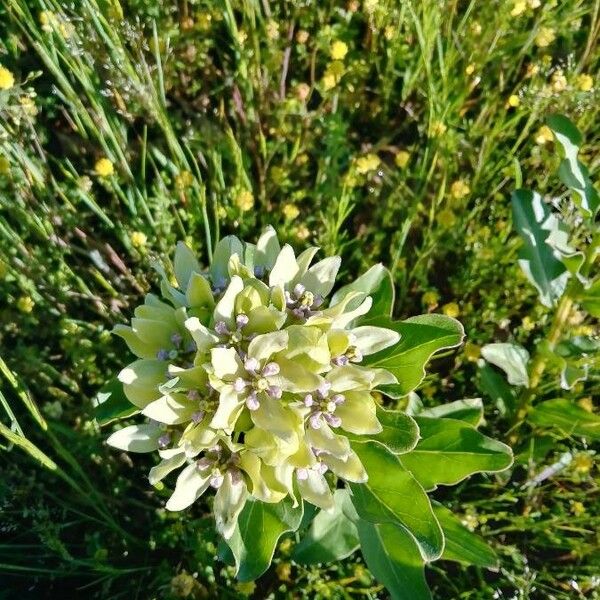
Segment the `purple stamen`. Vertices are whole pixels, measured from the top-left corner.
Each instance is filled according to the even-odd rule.
[[[192,401],[196,401],[200,399],[200,395],[198,390],[189,390],[186,395],[187,398]]]
[[[206,456],[204,456],[196,461],[196,464],[197,468],[203,470],[212,466],[213,462],[211,459]]]
[[[322,398],[326,398],[331,388],[331,383],[327,381],[323,381],[319,386],[317,390],[318,395]]]
[[[329,425],[333,427],[339,427],[341,424],[341,419],[337,416],[327,412],[322,414],[324,415],[323,416]]]
[[[313,429],[320,429],[321,425],[321,417],[322,413],[320,411],[312,414],[309,418],[310,424]]]
[[[171,341],[175,346],[179,346],[183,339],[181,335],[177,333],[175,333],[170,337]]]
[[[249,320],[248,316],[242,313],[236,316],[236,324],[238,329],[240,329],[244,327],[248,324]]]
[[[205,414],[205,411],[200,411],[194,412],[191,416],[191,418],[192,422],[196,424],[200,423],[203,419]]]
[[[252,357],[249,358],[244,361],[244,367],[247,371],[251,373],[255,373],[259,366],[259,364],[258,360]]]
[[[313,406],[314,402],[314,400],[312,394],[307,394],[304,399],[304,405],[309,408]]]
[[[164,434],[158,438],[158,443],[160,448],[164,448],[170,443],[171,439],[169,433]]]
[[[267,391],[268,395],[272,398],[276,399],[280,399],[282,396],[282,389],[278,386],[270,386]]]
[[[216,489],[220,488],[222,484],[224,479],[223,475],[219,472],[218,473],[212,476],[210,480],[210,486],[215,489]]]
[[[247,397],[246,402],[246,406],[247,406],[249,410],[253,411],[257,410],[260,406],[259,400],[258,400],[256,392],[253,392]]]
[[[229,329],[224,321],[218,321],[215,325],[215,330],[217,334],[221,335],[225,335],[229,333]]]
[[[296,284],[293,290],[294,295],[298,298],[299,298],[303,295],[306,290],[305,286],[303,284],[299,283],[297,284]]]
[[[308,479],[308,470],[305,468],[296,468],[296,473],[298,480],[302,480],[303,481]]]
[[[156,357],[157,359],[162,361],[166,361],[169,357],[169,351],[164,349],[161,349],[157,352]]]
[[[246,386],[248,384],[247,383],[243,378],[239,377],[234,381],[233,386],[234,390],[238,393],[242,392]]]
[[[337,366],[345,366],[348,364],[349,360],[347,356],[343,355],[342,355],[332,359],[332,363]]]

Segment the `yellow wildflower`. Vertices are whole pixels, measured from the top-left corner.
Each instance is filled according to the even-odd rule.
[[[295,234],[297,238],[301,240],[305,240],[310,236],[310,232],[308,228],[304,225],[299,225],[296,229]]]
[[[510,95],[507,101],[507,103],[508,107],[515,108],[519,106],[520,104],[520,99],[518,95],[514,94],[511,94],[513,95]]]
[[[113,175],[115,171],[114,170],[114,166],[111,160],[105,157],[99,159],[95,164],[94,170],[96,174],[101,177],[109,177]]]
[[[571,511],[576,517],[583,515],[586,511],[585,507],[583,503],[579,501],[571,501]]]
[[[286,219],[293,220],[297,218],[300,212],[297,206],[293,204],[288,203],[283,206],[282,211]]]
[[[385,27],[384,32],[384,36],[386,40],[391,41],[394,37],[396,33],[396,29],[393,25],[389,25]]]
[[[30,296],[21,296],[17,301],[16,305],[19,311],[28,314],[32,312],[35,305],[35,303]]]
[[[175,178],[175,186],[178,191],[183,191],[191,187],[194,181],[193,175],[190,171],[184,170],[178,173]]]
[[[527,4],[525,0],[515,0],[513,7],[511,11],[511,16],[518,16],[525,12],[527,8]]]
[[[378,156],[374,153],[370,153],[366,155],[361,157],[356,160],[356,171],[360,174],[364,175],[372,171],[376,170],[379,166],[381,162]]]
[[[285,582],[291,582],[290,577],[292,570],[290,562],[283,562],[278,564],[275,570],[279,580]]]
[[[40,12],[39,17],[39,22],[43,31],[48,32],[52,32],[53,28],[56,24],[57,20],[55,13],[45,10]]]
[[[480,23],[476,21],[474,21],[471,25],[471,29],[472,33],[476,36],[479,36],[482,32],[482,27]]]
[[[445,315],[453,318],[457,318],[460,314],[460,310],[459,305],[455,302],[451,302],[446,304],[442,307],[442,311]]]
[[[588,74],[579,74],[576,80],[576,84],[579,90],[585,92],[592,90],[594,82],[592,77]]]
[[[533,63],[529,63],[527,66],[525,77],[530,78],[534,76],[539,73],[540,69],[539,65]]]
[[[565,90],[567,86],[567,80],[562,70],[560,69],[553,73],[551,80],[551,84],[553,91],[559,93]]]
[[[296,41],[300,44],[305,44],[307,41],[309,37],[309,33],[305,30],[299,30],[296,35]]]
[[[310,93],[310,86],[306,83],[300,83],[296,86],[295,91],[296,95],[298,99],[302,102],[304,102],[308,97]]]
[[[330,54],[333,60],[343,60],[348,52],[348,47],[346,43],[340,40],[335,40],[331,45]]]
[[[451,194],[453,198],[457,199],[461,199],[469,195],[471,191],[469,185],[465,181],[461,180],[456,180],[458,181],[453,182],[451,186]]]
[[[0,65],[0,90],[6,90],[11,89],[14,85],[15,81],[14,76],[11,71]]]
[[[525,316],[522,320],[521,327],[522,325],[523,330],[528,332],[533,330],[534,329],[536,325],[535,321],[528,316]]]
[[[253,208],[254,204],[254,198],[252,193],[248,190],[242,190],[235,196],[234,200],[234,204],[243,212],[249,211]]]
[[[449,209],[444,209],[438,213],[437,218],[438,223],[445,228],[449,228],[455,225],[456,221],[456,217],[453,211]]]
[[[275,40],[279,38],[279,26],[276,20],[269,20],[266,26],[267,37],[272,40]]]
[[[447,131],[447,127],[443,122],[439,121],[432,124],[431,131],[432,136],[437,137],[442,135]]]
[[[556,36],[555,31],[551,28],[542,26],[535,37],[535,43],[538,47],[543,48],[548,46],[555,40]]]
[[[534,140],[537,145],[544,145],[552,141],[553,141],[553,135],[552,131],[548,126],[544,125],[538,130],[535,136]]]
[[[573,466],[575,471],[580,474],[585,474],[589,473],[593,466],[593,458],[588,454],[583,452],[576,455],[573,460]]]
[[[329,64],[322,79],[323,87],[324,85],[325,90],[329,90],[336,86],[339,82],[344,73],[344,63],[338,60],[336,60]]]
[[[535,9],[542,5],[540,0],[528,0],[528,4],[530,8]]]
[[[369,13],[373,13],[375,10],[377,6],[378,2],[378,0],[364,0],[363,5],[365,12]]]
[[[395,156],[395,164],[400,168],[405,168],[408,163],[410,159],[410,153],[404,150],[400,150]]]
[[[130,238],[133,246],[137,248],[141,248],[145,246],[147,242],[147,236],[143,232],[137,231],[131,232]]]
[[[578,406],[579,406],[585,410],[590,413],[592,413],[594,409],[594,405],[591,397],[588,396],[581,399],[577,402]]]
[[[477,345],[471,342],[467,342],[464,347],[464,354],[468,361],[475,362],[478,360],[481,354],[481,348]]]
[[[438,305],[439,299],[439,294],[435,291],[428,291],[423,294],[422,300],[424,304],[430,307],[434,307]]]
[[[474,73],[475,69],[475,64],[471,63],[465,68],[465,71],[466,75],[471,75]]]
[[[19,97],[19,102],[23,108],[25,114],[32,117],[38,115],[38,110],[33,99],[29,96],[24,96]]]

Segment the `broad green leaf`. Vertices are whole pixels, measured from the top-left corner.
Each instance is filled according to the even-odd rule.
[[[276,504],[263,503],[257,500],[248,500],[238,519],[238,523],[233,535],[227,542],[233,554],[236,565],[236,574],[239,581],[244,582],[253,581],[265,572],[270,566],[276,546],[280,538],[284,533],[297,530],[301,522],[303,514],[303,505],[293,508],[291,500],[286,499]]]
[[[434,489],[439,485],[452,485],[475,473],[501,471],[512,465],[512,451],[507,445],[483,435],[465,422],[452,419],[444,419],[416,416],[416,420],[420,430],[421,439],[414,450],[399,457],[401,462],[414,476],[426,490]]]
[[[600,318],[600,279],[597,279],[588,289],[584,291],[581,297],[581,302],[583,309],[596,318]]]
[[[491,398],[500,412],[502,416],[513,414],[516,408],[516,395],[514,389],[508,384],[506,380],[498,371],[482,360],[479,361],[478,376],[479,389]]]
[[[419,437],[419,430],[417,425],[413,418],[404,412],[388,410],[378,407],[377,410],[377,417],[382,426],[382,431],[377,434],[368,436],[352,435],[346,434],[353,443],[362,443],[375,442],[384,446],[394,454],[401,454],[412,450],[417,444]]]
[[[105,425],[117,420],[127,418],[140,411],[140,409],[132,404],[125,395],[123,389],[123,384],[115,377],[108,382],[102,387],[93,400],[95,418],[100,425]]]
[[[396,330],[402,336],[397,344],[378,353],[365,357],[364,364],[373,367],[379,367],[387,369],[397,377],[399,384],[392,386],[382,386],[383,393],[390,395],[406,395],[420,384],[425,375],[425,367],[430,358],[437,352],[441,350],[455,347],[461,344],[464,336],[464,330],[461,324],[455,319],[440,314],[428,314],[410,318],[404,321],[396,322],[384,318],[373,320],[370,324]]]
[[[506,373],[508,381],[511,385],[520,386],[528,386],[529,382],[527,367],[529,360],[529,352],[524,348],[515,344],[507,343],[494,343],[484,346],[481,350],[481,354],[485,360],[501,369]]]
[[[336,291],[332,297],[331,306],[338,304],[349,292],[361,292],[365,295],[359,296],[348,304],[347,310],[355,309],[362,301],[365,296],[371,296],[373,301],[373,304],[367,316],[360,319],[360,324],[367,324],[374,317],[391,317],[394,302],[395,292],[391,274],[388,269],[381,264],[376,264],[354,281]]]
[[[583,139],[581,134],[573,123],[565,116],[556,114],[548,117],[547,124],[553,132],[559,145],[562,149],[563,159],[559,168],[559,176],[562,182],[576,194],[581,208],[585,215],[589,217],[595,215],[600,205],[600,198],[590,179],[588,170],[577,158]]]
[[[560,253],[548,243],[548,238],[556,232],[558,221],[552,214],[540,195],[528,190],[521,189],[513,192],[512,197],[513,220],[515,228],[523,240],[523,245],[519,253],[519,263],[524,273],[538,291],[541,303],[548,307],[553,306],[557,299],[561,297],[564,292],[570,274],[560,258]]]
[[[244,244],[235,236],[227,236],[219,241],[216,246],[213,255],[210,271],[212,282],[214,286],[224,286],[229,279],[228,264],[230,258],[233,254],[237,254],[242,261],[244,257]]]
[[[377,580],[385,586],[392,600],[431,600],[431,595],[424,574],[424,563],[414,539],[402,528],[391,523],[374,524],[360,519],[357,524],[361,550],[365,561],[368,567]]]
[[[592,355],[600,351],[600,340],[590,336],[574,336],[576,337],[561,341],[556,347],[555,353],[564,358],[580,358]]]
[[[340,560],[352,554],[359,546],[358,532],[354,523],[348,515],[354,511],[347,489],[339,489],[334,492],[335,505],[331,511],[320,510],[311,523],[309,530],[296,547],[292,556],[293,560],[302,564],[308,564],[327,563]]]
[[[479,426],[483,419],[483,406],[481,398],[473,398],[454,401],[434,407],[425,409],[418,413],[418,416],[432,417],[437,418],[450,418],[466,422],[475,427]]]
[[[491,569],[497,569],[499,564],[497,556],[490,546],[479,536],[469,531],[449,509],[434,501],[433,509],[443,530],[445,539],[445,548],[441,558],[466,564]]]
[[[360,517],[373,523],[390,523],[404,527],[415,539],[425,560],[431,561],[441,557],[444,541],[442,531],[432,510],[428,496],[412,475],[403,466],[398,457],[374,442],[366,444],[354,444],[353,448],[358,455],[370,478],[363,484],[351,484],[353,503]]]
[[[583,408],[566,399],[555,399],[542,402],[534,407],[529,414],[529,421],[534,424],[543,427],[557,429],[567,436],[575,435],[585,437],[594,440],[600,440],[600,415],[587,411]]]

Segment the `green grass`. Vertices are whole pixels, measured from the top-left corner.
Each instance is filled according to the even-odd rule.
[[[0,64],[14,74],[15,86],[0,93],[0,329],[2,438],[0,496],[0,598],[89,596],[100,598],[237,598],[251,592],[257,598],[386,598],[356,555],[337,565],[308,569],[289,563],[289,542],[277,555],[275,567],[252,589],[234,584],[230,569],[215,561],[216,543],[205,503],[182,517],[161,509],[162,493],[147,487],[148,458],[128,459],[108,449],[94,420],[91,398],[130,357],[110,331],[114,324],[125,321],[144,293],[157,285],[151,265],[155,258],[168,261],[176,240],[186,239],[206,264],[215,239],[230,232],[251,240],[269,223],[294,246],[321,245],[325,254],[342,253],[347,277],[380,260],[393,270],[398,291],[396,309],[398,317],[436,310],[456,311],[467,330],[469,346],[435,361],[418,394],[427,406],[481,394],[475,361],[480,344],[511,339],[533,349],[549,328],[553,313],[540,305],[515,262],[519,241],[511,231],[510,192],[521,185],[549,195],[563,194],[555,175],[558,159],[552,143],[539,140],[544,117],[553,111],[568,115],[586,135],[582,158],[597,183],[600,164],[599,1],[545,2],[514,16],[518,2],[396,1],[331,2],[82,0],[74,5],[53,0],[5,0],[0,8]],[[580,438],[563,439],[525,425],[512,440],[519,461],[509,473],[494,477],[478,476],[456,488],[439,490],[435,495],[492,543],[503,561],[498,574],[441,562],[428,575],[436,598],[478,599],[598,598],[600,591],[598,468],[593,464],[595,448]],[[566,394],[549,376],[539,386],[545,399],[563,395],[576,401],[600,396],[600,374],[595,370],[585,384]],[[522,485],[569,450],[577,458],[567,467],[535,488]],[[485,396],[488,434],[508,439],[510,424]],[[573,313],[570,330],[597,332],[598,322]],[[94,165],[105,156],[114,164],[115,175],[98,177]],[[342,61],[332,65],[331,44],[339,40],[348,46]],[[590,91],[581,90],[584,73],[596,78]],[[540,48],[540,35],[552,30],[555,38]],[[409,153],[402,167],[399,152]]]

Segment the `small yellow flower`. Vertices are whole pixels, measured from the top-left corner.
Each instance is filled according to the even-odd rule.
[[[534,320],[530,317],[529,316],[525,316],[522,320],[522,321],[521,325],[524,331],[529,332],[535,329],[536,324]]]
[[[525,12],[527,8],[527,4],[525,0],[515,0],[513,7],[511,11],[511,16],[518,16]]]
[[[267,36],[270,40],[274,40],[278,39],[280,34],[279,31],[279,26],[276,20],[269,20],[266,26],[266,30]]]
[[[336,60],[329,64],[323,76],[322,81],[325,90],[329,90],[336,86],[341,79],[344,73],[344,65],[342,61]]]
[[[137,231],[131,232],[130,238],[133,246],[137,248],[141,248],[145,246],[147,242],[147,236],[143,232]]]
[[[551,84],[553,91],[559,93],[565,90],[567,86],[567,80],[562,70],[559,69],[553,74],[551,80]]]
[[[330,53],[332,60],[343,60],[348,52],[348,47],[346,43],[340,40],[336,40],[331,44]]]
[[[238,33],[237,38],[238,36],[238,41],[240,45],[244,45],[248,37],[248,35],[245,31],[241,30],[239,30]]]
[[[30,296],[23,296],[18,299],[16,304],[19,311],[24,312],[22,313],[28,314],[32,312],[35,305],[35,303]]]
[[[528,0],[528,4],[531,9],[535,9],[541,6],[541,1],[539,0]]]
[[[442,311],[445,315],[453,318],[457,318],[460,314],[460,310],[459,305],[455,302],[451,302],[446,304],[442,307]]]
[[[309,33],[305,30],[299,30],[296,35],[296,40],[299,44],[303,45],[307,42],[309,37]]]
[[[481,348],[477,345],[471,342],[467,342],[464,347],[464,354],[468,361],[472,362],[476,362],[480,358],[481,352]]]
[[[326,91],[331,89],[334,88],[337,82],[335,76],[330,73],[325,73],[322,79],[322,84],[324,88]]]
[[[469,185],[465,181],[461,180],[456,180],[458,181],[453,182],[451,186],[451,193],[452,197],[456,199],[460,199],[464,198],[469,195],[471,191]]]
[[[15,84],[15,80],[13,75],[11,71],[0,65],[0,90],[7,90],[12,88]]]
[[[300,240],[305,240],[309,238],[310,234],[310,232],[308,228],[304,225],[299,225],[296,229],[295,233],[296,237]]]
[[[471,63],[465,68],[465,74],[467,75],[471,75],[474,73],[475,69],[475,64]]]
[[[423,294],[422,299],[423,303],[429,307],[433,308],[438,305],[439,299],[439,294],[435,291],[428,291]]]
[[[471,29],[472,33],[476,36],[479,36],[482,32],[482,27],[480,23],[476,21],[474,21],[471,25]]]
[[[589,473],[593,466],[593,461],[592,456],[586,453],[582,452],[575,456],[572,463],[575,471],[580,474],[585,474]]]
[[[586,511],[585,507],[583,503],[579,501],[571,501],[571,511],[576,517],[583,515]]]
[[[374,153],[370,153],[357,159],[355,164],[356,166],[356,171],[360,174],[364,175],[372,171],[376,170],[379,166],[381,162],[378,156]]]
[[[410,159],[410,153],[404,150],[400,150],[395,156],[395,165],[402,169],[406,167]]]
[[[283,562],[278,564],[275,570],[279,580],[285,582],[291,582],[290,577],[292,570],[290,562]]]
[[[295,87],[295,92],[298,99],[302,102],[306,101],[310,93],[310,86],[306,83],[300,83]]]
[[[38,110],[36,105],[34,101],[31,97],[27,96],[22,96],[19,98],[19,102],[23,108],[25,114],[32,117],[38,115]]]
[[[396,33],[396,27],[392,26],[393,25],[389,25],[385,27],[384,32],[384,36],[386,40],[391,41],[394,37]]]
[[[544,125],[539,129],[535,135],[534,139],[536,144],[541,146],[553,141],[553,135],[552,131],[548,126]]]
[[[594,84],[593,79],[589,74],[579,74],[576,80],[576,84],[579,90],[585,92],[592,90]]]
[[[525,77],[530,78],[534,76],[539,73],[540,69],[539,65],[533,63],[529,63],[527,66]]]
[[[57,20],[55,13],[45,10],[40,12],[39,17],[39,22],[43,31],[48,32],[52,32],[53,28],[56,24]]]
[[[535,43],[538,47],[543,48],[548,46],[555,40],[556,36],[555,31],[551,28],[545,26],[540,28],[540,29],[535,37]]]
[[[507,101],[507,103],[508,107],[515,108],[519,106],[520,104],[520,99],[518,95],[514,94],[511,94],[513,95],[510,95]]]
[[[448,228],[453,227],[456,223],[456,217],[453,211],[449,209],[444,209],[438,213],[437,218],[438,223],[443,227]]]
[[[439,121],[434,123],[433,122],[431,129],[431,134],[433,137],[437,137],[442,135],[447,131],[447,127],[443,122]]]
[[[364,0],[363,5],[365,12],[369,13],[373,13],[375,10],[378,4],[378,0]]]
[[[234,200],[234,204],[243,212],[249,211],[253,208],[254,204],[254,198],[252,193],[248,190],[242,190],[235,196]]]
[[[194,182],[194,178],[191,172],[186,170],[183,170],[178,173],[175,178],[175,186],[178,191],[184,191],[192,186],[193,182]]]
[[[585,410],[590,413],[592,413],[594,409],[594,405],[591,397],[588,396],[581,399],[577,402],[578,406],[579,406]]]
[[[216,210],[217,215],[219,219],[225,219],[227,216],[227,211],[224,206],[220,205],[219,205]]]
[[[105,157],[103,157],[96,162],[94,169],[95,173],[100,177],[109,177],[113,175],[115,171],[112,161]]]
[[[297,206],[293,204],[288,203],[282,207],[282,211],[284,215],[287,220],[293,220],[297,218],[300,212]]]

